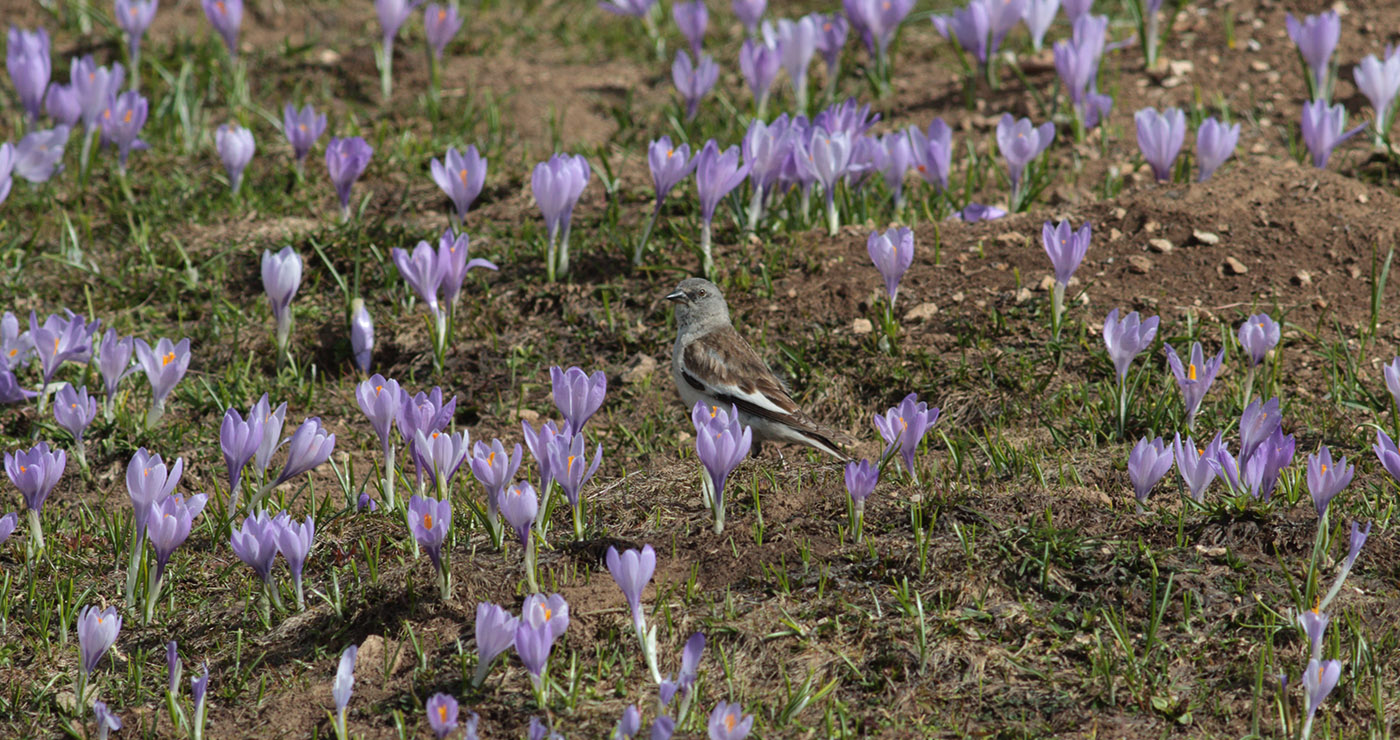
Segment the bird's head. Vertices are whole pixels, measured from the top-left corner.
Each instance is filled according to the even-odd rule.
[[[665,296],[667,300],[675,302],[677,323],[680,328],[692,326],[707,325],[713,322],[728,322],[728,312],[725,300],[719,288],[710,281],[700,278],[689,278],[682,281],[674,291]]]

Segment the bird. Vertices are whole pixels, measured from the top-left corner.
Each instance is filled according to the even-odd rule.
[[[698,402],[713,406],[737,408],[740,422],[753,430],[755,453],[763,441],[807,445],[843,461],[848,459],[841,448],[854,443],[847,435],[822,427],[804,412],[792,399],[786,387],[733,327],[725,298],[716,284],[701,278],[686,278],[664,298],[675,303],[677,335],[673,348],[672,375],[681,399],[691,408]]]

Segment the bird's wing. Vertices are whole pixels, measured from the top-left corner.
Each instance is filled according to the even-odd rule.
[[[790,425],[816,427],[789,396],[782,384],[750,346],[730,325],[699,336],[683,348],[682,378],[693,388],[751,415]]]

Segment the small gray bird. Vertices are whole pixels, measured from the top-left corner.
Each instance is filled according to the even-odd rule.
[[[683,401],[691,408],[699,401],[711,406],[737,406],[741,423],[752,428],[755,444],[766,441],[805,444],[842,460],[848,459],[839,448],[852,442],[846,435],[823,428],[803,412],[791,398],[786,388],[742,337],[734,329],[724,297],[716,285],[702,278],[687,278],[666,298],[676,303],[677,336],[673,349],[673,379]]]

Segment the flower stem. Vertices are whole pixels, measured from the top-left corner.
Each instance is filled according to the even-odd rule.
[[[642,263],[643,254],[648,241],[658,217],[664,199],[658,198],[650,217],[647,222],[640,240],[635,248],[633,259],[633,267],[640,267]]]
[[[540,590],[538,586],[536,575],[536,549],[533,535],[528,535],[524,544],[524,562],[527,578],[527,582],[532,593],[538,593]]]
[[[31,508],[27,510],[27,517],[29,522],[34,555],[37,556],[44,552],[45,548],[45,544],[40,515],[39,511]]]
[[[705,275],[712,279],[714,275],[714,265],[712,253],[712,229],[710,220],[703,220],[701,234],[701,246],[703,257],[702,268]]]

